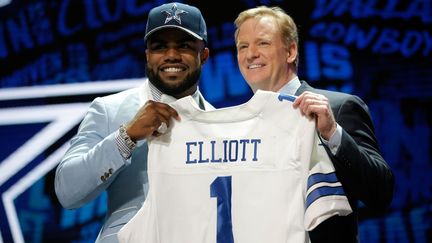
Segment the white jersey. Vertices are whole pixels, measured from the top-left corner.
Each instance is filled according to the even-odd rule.
[[[149,140],[148,168],[149,182],[149,193],[143,206],[129,223],[120,230],[118,237],[120,242],[181,243],[264,243],[309,242],[307,231],[312,229],[326,219],[334,215],[346,215],[352,212],[341,185],[336,177],[333,166],[318,138],[315,128],[315,123],[302,116],[298,109],[292,109],[292,97],[266,91],[258,91],[247,103],[237,106],[207,111],[200,110],[190,96],[170,104],[177,110],[181,118],[180,122],[174,121],[166,134]]]

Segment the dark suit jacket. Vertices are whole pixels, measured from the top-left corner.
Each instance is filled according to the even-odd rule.
[[[390,205],[393,196],[394,182],[393,175],[388,165],[381,155],[376,137],[375,138],[374,129],[370,114],[367,106],[359,97],[343,93],[312,88],[306,82],[302,81],[301,87],[297,90],[296,95],[299,95],[305,91],[309,91],[326,96],[329,100],[336,122],[343,128],[341,144],[335,156],[333,155],[327,147],[327,152],[332,160],[336,170],[336,173],[343,186],[354,213],[347,216],[335,216],[323,222],[319,226],[309,233],[312,243],[320,242],[327,243],[341,242],[345,243],[358,242],[358,224],[357,220],[358,212],[357,204],[358,200],[362,201],[366,206],[372,209],[383,210]]]

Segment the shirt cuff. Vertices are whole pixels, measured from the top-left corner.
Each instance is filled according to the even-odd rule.
[[[342,133],[342,128],[338,123],[335,131],[328,141],[325,139],[321,137],[322,140],[324,144],[328,146],[333,155],[336,155],[341,143]]]
[[[125,131],[125,127],[122,125],[119,129],[116,134],[116,143],[119,151],[122,157],[126,160],[130,158],[134,149],[135,149],[136,145],[136,143],[132,141]]]

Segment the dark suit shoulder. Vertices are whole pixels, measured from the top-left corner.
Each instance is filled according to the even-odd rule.
[[[326,96],[330,101],[330,103],[342,104],[348,100],[352,100],[356,101],[361,100],[360,98],[354,95],[346,93],[335,91],[326,90],[322,89],[314,89],[314,92]]]
[[[301,85],[296,94],[297,95],[298,95],[306,91],[308,91],[323,95],[328,98],[333,110],[339,110],[340,106],[347,103],[355,103],[363,107],[363,109],[368,110],[367,106],[363,100],[359,97],[358,96],[346,93],[321,89],[315,88],[311,86],[306,82],[305,81],[301,81]]]

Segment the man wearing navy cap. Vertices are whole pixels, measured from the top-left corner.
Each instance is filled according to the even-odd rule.
[[[206,24],[199,10],[195,7],[180,3],[169,3],[154,8],[149,12],[144,40],[147,46],[146,53],[147,62],[146,69],[147,78],[140,87],[128,90],[109,96],[97,98],[93,101],[79,128],[77,135],[71,141],[71,146],[56,169],[55,190],[60,203],[66,208],[71,209],[79,208],[94,199],[106,190],[108,198],[106,219],[95,242],[117,242],[116,234],[135,214],[144,202],[148,189],[147,164],[147,155],[148,149],[146,139],[151,136],[158,136],[169,127],[171,118],[179,119],[177,112],[160,100],[173,100],[191,95],[202,109],[212,109],[211,105],[204,100],[198,88],[198,84],[202,66],[209,58],[209,50],[206,46],[207,40]]]

